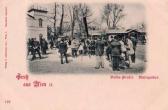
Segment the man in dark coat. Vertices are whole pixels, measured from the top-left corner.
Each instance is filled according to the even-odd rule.
[[[41,41],[41,46],[42,54],[47,54],[47,52],[46,52],[48,48],[48,44],[46,40],[43,38]]]
[[[134,64],[135,62],[136,57],[135,53],[137,44],[137,40],[135,36],[131,36],[130,38],[132,42],[134,51],[134,53],[135,54],[131,55],[131,59]]]
[[[113,41],[111,43],[111,49],[112,63],[112,68],[114,71],[118,71],[119,69],[120,60],[121,50],[121,45],[118,40],[117,36],[115,36]]]
[[[28,56],[30,52],[32,56],[32,52],[33,44],[32,45],[33,41],[32,43],[33,40],[29,38],[27,44],[27,56]]]
[[[99,69],[100,67],[104,68],[104,62],[103,58],[104,50],[104,41],[100,38],[102,37],[98,38],[97,42],[96,40],[95,48],[96,60],[97,64],[96,62],[96,67],[94,68]]]
[[[37,42],[35,38],[32,42],[32,48],[33,46],[32,51],[32,55],[33,55],[31,60],[34,60],[36,57],[36,51],[38,54],[40,59],[41,59],[40,46],[40,44],[38,40]]]
[[[41,34],[39,34],[39,38],[40,48],[43,55],[43,49],[42,45],[43,35]]]
[[[91,45],[90,43],[91,49],[90,47],[91,51],[91,55],[95,55],[95,41],[93,40],[91,40]]]
[[[67,64],[68,62],[67,56],[67,52],[68,48],[67,45],[64,41],[64,39],[62,39],[58,47],[59,47],[59,52],[61,56],[61,64],[63,64],[63,57],[65,57],[65,60]]]
[[[106,53],[107,59],[108,60],[112,59],[110,58],[111,54],[111,42],[109,40],[107,43]]]

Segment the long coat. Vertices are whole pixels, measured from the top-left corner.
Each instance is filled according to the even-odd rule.
[[[65,42],[61,42],[63,43],[60,43],[58,47],[59,47],[59,52],[62,53],[66,53],[68,48],[66,43]]]
[[[79,41],[75,39],[76,40],[72,40],[71,44],[71,48],[77,49],[78,48],[80,43],[79,42]]]
[[[121,54],[121,44],[118,42],[120,41],[114,40],[111,42],[111,55],[114,56],[120,56]]]
[[[131,40],[129,39],[127,39],[127,43],[126,47],[129,55],[133,55],[134,53],[133,44]]]
[[[102,56],[104,53],[104,42],[102,40],[98,40],[96,41],[95,50],[96,56]]]

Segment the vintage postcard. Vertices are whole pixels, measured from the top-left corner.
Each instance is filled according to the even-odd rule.
[[[143,0],[121,0],[117,1],[99,0],[73,0],[69,1],[51,0],[1,0],[0,3],[0,63],[0,110],[167,110],[168,106],[167,102],[168,96],[168,82],[167,78],[168,44],[167,32],[168,28],[168,1],[150,0],[147,1]]]

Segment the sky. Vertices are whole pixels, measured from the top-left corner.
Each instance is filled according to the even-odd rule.
[[[124,12],[125,16],[119,23],[120,26],[125,28],[127,29],[133,26],[137,26],[136,25],[141,23],[145,23],[145,7],[141,4],[121,4],[124,5]],[[101,21],[101,15],[103,14],[101,14],[103,11],[103,6],[106,4],[98,3],[93,3],[95,4],[91,3],[93,4],[88,4],[89,8],[90,7],[92,14],[93,12],[92,19],[95,19],[99,24]],[[47,8],[47,9],[51,14],[53,10],[54,3],[50,3],[52,4],[40,4],[40,7],[44,7]]]
[[[124,13],[126,16],[120,21],[119,25],[123,26],[121,27],[129,28],[136,25],[140,23],[145,23],[145,7],[143,5],[139,4],[123,4],[124,6]],[[103,8],[104,4],[97,4],[93,5],[91,4],[89,5],[93,13],[94,18],[101,18],[101,13],[103,10]]]

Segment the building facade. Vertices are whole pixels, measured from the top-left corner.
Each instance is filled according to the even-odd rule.
[[[39,35],[42,34],[44,38],[47,38],[47,27],[49,23],[48,24],[48,19],[47,15],[48,11],[47,10],[35,8],[34,7],[30,9],[29,9],[27,13],[27,29],[28,27],[27,32],[27,39],[30,38],[34,38],[39,39]]]

